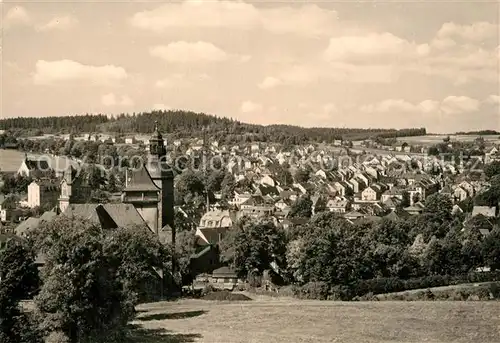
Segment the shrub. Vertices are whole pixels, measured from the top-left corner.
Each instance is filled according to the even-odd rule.
[[[310,282],[302,286],[300,290],[300,294],[301,298],[308,299],[312,299],[325,300],[328,298],[329,294],[329,288],[327,283],[325,282]]]
[[[243,294],[235,293],[230,292],[226,290],[223,291],[213,292],[206,295],[201,298],[204,300],[227,301],[247,301],[252,300],[252,299]]]

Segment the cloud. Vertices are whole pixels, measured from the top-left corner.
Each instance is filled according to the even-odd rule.
[[[14,26],[29,25],[31,24],[31,17],[24,7],[20,6],[15,6],[8,10],[3,19],[3,24],[4,28],[9,28]]]
[[[308,4],[298,7],[274,7],[258,8],[250,4],[240,1],[183,1],[185,2],[166,4],[151,10],[135,13],[130,22],[135,27],[159,33],[168,31],[173,28],[190,28],[194,27],[208,29],[237,29],[244,30],[259,29],[278,34],[321,35],[334,32],[337,15],[336,11],[324,9],[316,5]]]
[[[258,87],[262,89],[268,89],[273,88],[282,84],[282,81],[280,79],[273,77],[266,77],[262,82],[258,84]]]
[[[74,17],[70,15],[60,17],[56,17],[52,19],[48,22],[38,27],[38,31],[42,31],[61,30],[65,30],[70,29],[74,27],[78,24],[78,20]]]
[[[177,63],[188,63],[211,62],[221,62],[227,60],[232,56],[211,43],[199,41],[195,43],[180,41],[177,42],[174,42],[167,45],[160,45],[151,47],[149,51],[151,56],[161,58],[168,62]]]
[[[324,52],[324,57],[327,61],[368,62],[373,63],[375,58],[385,59],[392,57],[399,59],[406,57],[413,57],[424,56],[429,53],[429,46],[426,44],[419,45],[400,38],[390,33],[386,32],[384,33],[372,33],[367,35],[351,36],[343,36],[331,38],[328,46]]]
[[[241,104],[240,111],[243,113],[249,113],[262,111],[263,107],[261,104],[255,103],[251,101],[245,101]]]
[[[489,95],[485,101],[485,103],[492,104],[500,105],[500,95]]]
[[[111,65],[97,66],[85,65],[75,61],[69,60],[48,61],[42,60],[38,60],[36,63],[36,70],[33,76],[34,83],[40,85],[47,85],[60,82],[75,81],[73,80],[91,82],[97,84],[108,84],[126,79],[128,75],[124,68]]]
[[[114,93],[110,93],[102,96],[101,99],[102,104],[107,107],[119,106],[128,107],[133,105],[134,103],[132,99],[129,96],[125,95],[120,96],[122,97],[117,97]]]
[[[298,8],[294,7],[285,7],[273,8],[260,11],[262,27],[266,30],[276,34],[286,34],[313,35],[315,36],[329,34],[335,31],[338,15],[336,11],[324,9],[313,4],[308,4]]]
[[[473,112],[478,110],[480,106],[480,102],[478,100],[465,96],[447,96],[442,102],[440,107],[444,114],[457,114],[467,112]]]
[[[470,41],[481,42],[485,40],[492,39],[497,39],[498,35],[499,27],[497,24],[493,24],[488,22],[478,22],[467,25],[461,25],[451,22],[443,24],[437,34],[437,37],[442,39],[445,38],[459,38]]]

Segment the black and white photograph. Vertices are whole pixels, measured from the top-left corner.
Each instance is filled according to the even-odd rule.
[[[0,343],[446,343],[500,343],[500,0],[103,0],[0,0]]]

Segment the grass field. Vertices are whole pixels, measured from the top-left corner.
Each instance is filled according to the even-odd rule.
[[[443,139],[447,137],[447,135],[427,135],[424,136],[400,137],[396,139],[401,142],[406,142],[410,144],[432,145],[443,142]],[[451,141],[471,142],[480,136],[478,135],[450,135]],[[500,144],[500,139],[499,135],[484,135],[483,137],[486,142],[493,144]]]
[[[215,302],[200,300],[183,300],[175,302],[164,302],[141,305],[138,319],[133,323],[138,328],[135,332],[134,343],[170,343],[191,342],[222,343],[263,342],[267,343],[310,342],[380,343],[384,342],[401,343],[411,343],[431,342],[435,343],[456,342],[470,342],[493,343],[500,342],[500,302],[336,302],[262,298],[251,301],[241,302]]]

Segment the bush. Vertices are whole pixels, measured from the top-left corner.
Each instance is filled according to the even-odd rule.
[[[217,291],[213,286],[209,284],[210,285],[207,285],[203,288],[201,292],[201,296],[204,297],[206,295]]]
[[[305,299],[313,299],[324,300],[328,299],[329,295],[329,288],[327,283],[323,282],[309,282],[300,288],[299,293],[299,297]]]
[[[226,290],[223,291],[213,292],[206,295],[201,298],[201,299],[205,300],[220,301],[247,301],[252,300],[252,299],[243,294],[237,293],[233,293]]]

